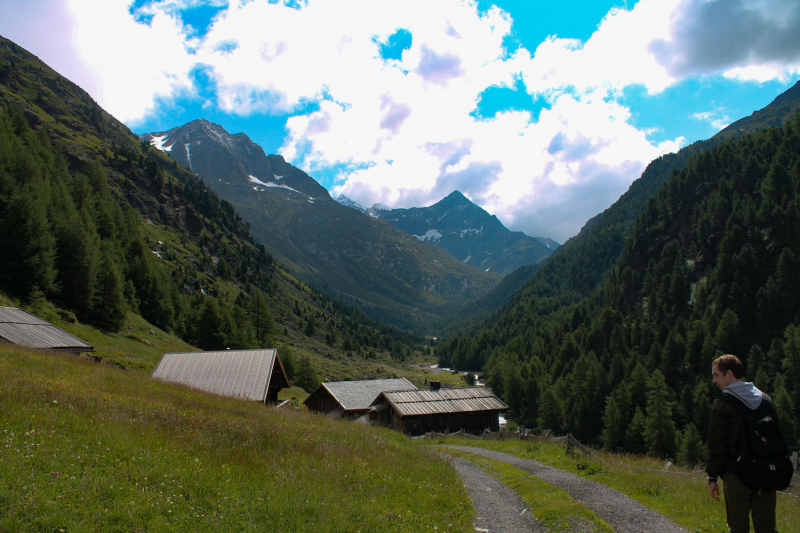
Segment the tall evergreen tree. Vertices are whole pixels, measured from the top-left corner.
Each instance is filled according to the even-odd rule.
[[[553,387],[548,387],[544,392],[540,400],[539,415],[537,423],[540,429],[549,429],[555,432],[560,431],[562,426],[562,407],[561,402],[555,393]]]
[[[647,417],[644,435],[648,453],[653,456],[662,457],[675,456],[675,443],[676,429],[672,417],[672,403],[670,397],[670,391],[661,372],[656,369],[649,381],[649,389],[647,395]]]

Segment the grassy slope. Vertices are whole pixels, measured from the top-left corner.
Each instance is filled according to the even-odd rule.
[[[6,84],[0,82],[0,99],[13,103],[31,123],[45,125],[60,149],[64,149],[72,166],[80,168],[85,161],[96,160],[102,164],[114,193],[121,203],[134,205],[150,223],[142,225],[149,249],[160,254],[161,262],[175,279],[182,280],[195,291],[202,287],[207,293],[232,303],[242,290],[250,291],[253,287],[232,277],[222,278],[215,273],[212,259],[205,270],[199,266],[203,257],[225,257],[234,272],[247,256],[254,253],[255,244],[247,235],[243,223],[231,214],[223,214],[227,229],[203,214],[202,201],[219,206],[215,197],[189,201],[184,195],[182,183],[196,180],[192,174],[153,148],[147,155],[156,159],[167,174],[177,179],[177,191],[174,196],[154,188],[153,181],[137,164],[127,165],[124,155],[119,163],[112,164],[112,141],[140,155],[138,139],[120,122],[100,109],[83,90],[13,43],[0,37],[0,79],[10,71]],[[294,312],[296,302],[307,319],[309,313],[332,315],[325,307],[329,300],[314,293],[279,266],[266,268],[264,264],[251,264],[250,271],[261,270],[275,287],[267,297],[280,331],[289,334],[277,336],[277,342],[292,346],[296,356],[309,355],[318,373],[326,380],[357,379],[377,375],[400,374],[404,366],[392,362],[388,351],[378,351],[376,360],[350,356],[343,350],[344,330],[337,329],[337,342],[330,347],[324,341],[326,330],[318,323],[317,333],[311,337],[304,335],[301,326],[302,318]],[[46,310],[32,310],[46,314],[45,318],[99,347],[97,355],[125,366],[152,369],[163,352],[193,349],[180,340],[132,316],[120,334],[106,335],[71,321],[70,314],[45,305]],[[162,208],[185,209],[187,220],[196,219],[196,228],[190,230],[161,215]],[[359,321],[359,332],[376,337],[375,330],[379,325],[364,318]],[[402,335],[394,331],[389,337],[402,340]],[[338,329],[342,316],[332,316]],[[7,300],[5,305],[19,306],[20,302]],[[355,328],[347,327],[347,334],[356,335]],[[417,347],[406,344],[405,348],[412,353]],[[15,66],[9,71],[11,60]],[[262,283],[261,291],[268,288]]]
[[[491,440],[449,438],[429,441],[434,444],[474,446],[503,451],[565,470],[618,490],[663,514],[690,531],[697,532],[718,532],[727,531],[723,503],[713,501],[708,494],[704,471],[674,467],[665,472],[663,461],[644,456],[595,452],[589,460],[581,456],[569,457],[562,446],[538,442],[514,440],[499,441]],[[795,488],[778,495],[777,529],[784,533],[800,533],[800,490]]]
[[[0,347],[0,372],[5,384],[0,390],[0,480],[0,531],[243,531],[417,531],[431,529],[463,531],[471,530],[471,506],[453,469],[394,432],[332,421],[316,415],[216,397],[149,380],[147,374],[96,363],[86,358],[45,354]]]

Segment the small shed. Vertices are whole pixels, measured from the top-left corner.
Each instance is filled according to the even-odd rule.
[[[499,431],[499,414],[509,408],[487,388],[480,386],[442,389],[434,380],[431,390],[399,391],[382,392],[372,403],[370,416],[374,422],[396,429],[410,435],[421,435],[428,432],[446,433],[462,430],[476,434],[486,429],[493,431]]]
[[[81,339],[34,315],[19,308],[7,307],[0,307],[0,343],[7,343],[24,347],[50,351],[80,353],[94,351],[94,347]]]
[[[202,352],[165,353],[153,373],[151,378],[169,382],[176,383],[224,396],[239,398],[265,403],[277,403],[279,390],[290,386],[276,349],[256,349],[254,350],[233,350]]]
[[[323,383],[303,402],[310,410],[328,415],[336,418],[341,417],[355,418],[364,414],[370,410],[370,405],[382,391],[417,390],[415,386],[405,378],[391,379],[367,380],[330,382]]]

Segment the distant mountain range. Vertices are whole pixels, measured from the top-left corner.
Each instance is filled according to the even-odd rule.
[[[443,313],[483,295],[497,283],[499,275],[463,263],[437,247],[429,245],[394,227],[388,222],[335,202],[318,182],[277,155],[268,155],[244,133],[232,135],[219,125],[200,119],[170,130],[141,135],[140,139],[150,143],[198,175],[221,197],[232,203],[250,227],[252,233],[268,250],[294,273],[322,289],[359,304],[373,316],[407,327]]]
[[[511,232],[495,217],[472,202],[459,191],[455,191],[442,200],[428,207],[400,209],[391,209],[378,203],[367,209],[343,195],[336,199],[341,203],[376,218],[386,220],[396,227],[424,242],[438,246],[462,262],[488,272],[494,272],[505,275],[523,266],[536,264],[547,258],[560,245],[551,239],[531,237],[521,232]]]

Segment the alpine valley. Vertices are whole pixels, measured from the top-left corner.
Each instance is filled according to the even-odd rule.
[[[371,316],[405,327],[420,328],[426,320],[451,313],[453,309],[486,294],[500,279],[500,274],[457,259],[445,251],[396,228],[388,222],[357,209],[352,209],[336,201],[310,176],[286,162],[279,155],[268,155],[243,133],[231,135],[219,125],[200,119],[168,131],[143,134],[140,138],[158,148],[182,165],[189,168],[223,198],[231,203],[248,223],[253,234],[269,252],[296,275],[322,290],[359,305]],[[532,256],[522,249],[519,260]],[[541,252],[535,260],[546,256]],[[535,241],[540,248],[548,249]]]

